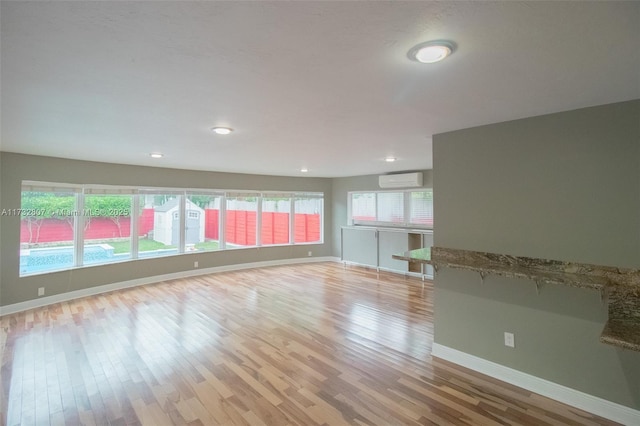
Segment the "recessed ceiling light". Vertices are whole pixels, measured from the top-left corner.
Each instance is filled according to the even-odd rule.
[[[306,168],[302,168],[301,167],[300,172],[305,173],[309,172],[308,171],[308,169]]]
[[[387,162],[392,162],[396,161],[396,158],[394,157],[386,157],[385,160]]]
[[[233,130],[233,129],[225,127],[214,127],[210,129],[215,133],[221,135],[226,135],[230,134]]]
[[[451,54],[454,50],[454,45],[452,42],[439,40],[437,41],[432,41],[421,43],[410,49],[407,55],[411,60],[417,61],[423,63],[433,63],[441,61]]]
[[[149,155],[153,158],[161,158],[165,155],[161,153],[152,153]]]

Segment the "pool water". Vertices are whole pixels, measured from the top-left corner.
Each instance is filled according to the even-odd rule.
[[[72,246],[65,246],[63,247],[57,247],[41,248],[21,250],[20,259],[20,275],[49,271],[69,269],[73,267],[74,250]],[[125,253],[115,254],[113,247],[107,244],[96,244],[84,246],[83,265],[95,265],[109,263],[129,259],[131,258],[131,253]],[[170,249],[157,250],[139,253],[139,258],[148,258],[179,253],[176,248]]]

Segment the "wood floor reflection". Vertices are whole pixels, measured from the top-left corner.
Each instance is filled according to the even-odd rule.
[[[2,352],[0,407],[3,425],[322,425],[515,424],[561,424],[580,425],[612,423],[529,392],[431,357],[433,300],[431,284],[422,280],[334,263],[320,263],[238,271],[170,281],[62,303],[0,318],[0,348]]]

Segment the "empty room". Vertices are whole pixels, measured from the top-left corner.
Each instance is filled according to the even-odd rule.
[[[640,425],[640,2],[264,1],[1,1],[0,9],[0,425]]]

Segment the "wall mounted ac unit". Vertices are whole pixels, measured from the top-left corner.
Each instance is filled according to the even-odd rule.
[[[387,175],[383,175],[379,176],[379,184],[380,188],[405,188],[418,187],[422,186],[423,182],[423,176],[422,172],[416,172],[414,173],[395,174]]]

